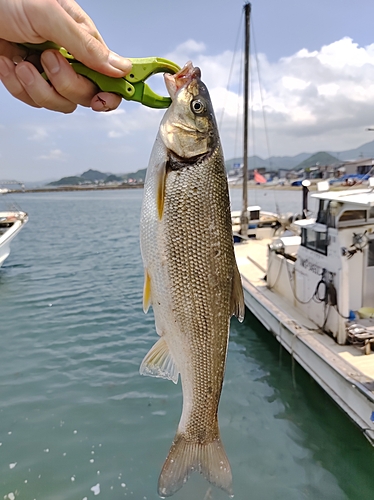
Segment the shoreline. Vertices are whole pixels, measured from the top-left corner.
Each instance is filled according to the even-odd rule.
[[[25,193],[63,192],[82,191],[92,191],[115,190],[140,189],[144,189],[144,184],[138,184],[134,185],[108,186],[102,186],[90,185],[82,187],[80,186],[67,186],[54,188],[52,187],[40,188],[36,188],[13,190],[9,190],[9,194],[12,193],[14,194]]]
[[[95,191],[114,190],[144,189],[144,183],[140,183],[138,184],[130,185],[108,186],[98,186],[94,185],[80,186],[72,186],[37,188],[9,190],[9,193],[17,194],[22,193],[35,193],[68,192]],[[293,191],[301,191],[303,186],[279,185],[272,185],[264,184],[252,185],[254,184],[246,186],[248,191],[259,189],[260,190],[272,190],[276,191],[280,190]],[[349,189],[360,189],[369,187],[365,184],[356,184],[352,186],[333,185],[329,187],[329,191],[337,191]],[[317,192],[317,184],[311,184],[308,188],[309,192]],[[237,190],[238,189],[243,189],[241,184],[229,185],[229,189]]]

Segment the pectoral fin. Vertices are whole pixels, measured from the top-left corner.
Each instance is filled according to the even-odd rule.
[[[172,380],[176,384],[178,381],[179,370],[177,368],[171,355],[168,347],[163,337],[161,337],[146,355],[141,364],[140,369],[140,374]]]
[[[149,274],[148,273],[147,269],[145,269],[144,287],[143,292],[143,310],[146,314],[148,310],[151,303],[151,279]]]
[[[233,316],[234,314],[241,323],[244,320],[245,308],[243,290],[240,274],[237,267],[235,262],[234,268],[233,283],[231,301],[231,309]]]

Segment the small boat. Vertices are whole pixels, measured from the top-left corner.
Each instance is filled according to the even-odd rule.
[[[275,213],[262,210],[260,206],[255,205],[247,207],[248,223],[245,238],[256,238],[265,236],[270,237],[274,235],[277,230],[282,228],[282,225],[279,216]],[[238,242],[242,239],[241,228],[241,211],[231,211],[231,220],[233,232],[234,242]]]
[[[27,213],[17,209],[11,209],[13,210],[0,211],[0,267],[1,267],[6,258],[9,256],[10,250],[10,244],[14,237],[15,237],[28,221],[28,217]],[[4,195],[9,191],[5,188],[1,188],[0,195]]]

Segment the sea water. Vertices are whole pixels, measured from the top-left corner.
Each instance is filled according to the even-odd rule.
[[[139,223],[142,189],[94,192],[21,194],[12,196],[29,215],[29,223],[13,241],[11,254],[0,271],[0,499],[26,500],[157,499],[157,479],[177,428],[182,404],[181,386],[167,381],[139,375],[139,366],[144,356],[157,339],[151,309],[146,316],[142,309],[143,272],[139,246]],[[222,439],[232,466],[235,500],[372,500],[374,496],[374,450],[360,432],[321,389],[292,359],[248,311],[244,324],[233,318],[225,379],[219,411]],[[260,204],[265,210],[301,211],[301,192],[249,190],[249,204]],[[228,497],[195,473],[175,496],[175,500],[221,500]],[[233,209],[240,209],[241,190],[231,191]]]

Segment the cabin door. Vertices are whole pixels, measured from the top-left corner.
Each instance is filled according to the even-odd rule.
[[[374,307],[374,239],[370,239],[366,248],[367,250],[366,266],[364,279],[363,302],[363,307]]]

